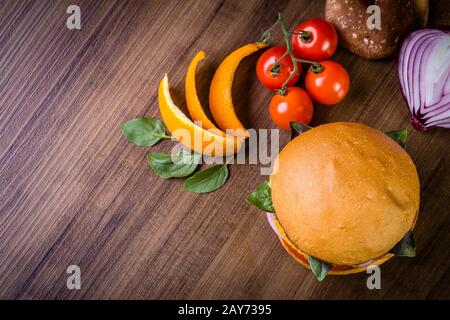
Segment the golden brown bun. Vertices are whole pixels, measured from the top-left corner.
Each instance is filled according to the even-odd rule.
[[[419,182],[417,172],[413,162],[404,149],[384,133],[361,124],[351,123],[331,123],[314,128],[292,140],[280,153],[276,161],[275,170],[271,177],[272,198],[277,218],[288,237],[295,246],[304,253],[330,263],[341,265],[354,265],[377,259],[387,253],[413,227],[419,207]]]

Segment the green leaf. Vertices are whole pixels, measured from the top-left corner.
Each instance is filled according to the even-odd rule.
[[[291,132],[291,139],[293,139],[297,136],[313,128],[309,126],[300,122],[290,122]]]
[[[174,154],[170,154],[162,152],[154,153],[149,153],[147,156],[147,160],[148,164],[153,171],[159,176],[164,179],[176,178],[185,177],[189,175],[195,171],[199,163],[201,158],[201,154],[193,153],[183,148]]]
[[[401,241],[396,244],[389,252],[398,256],[413,257],[415,257],[416,253],[415,240],[412,231],[408,231]]]
[[[184,184],[184,190],[189,191],[195,193],[206,193],[214,191],[218,189],[224,185],[227,180],[228,176],[228,170],[227,163],[223,165],[218,165],[196,173],[191,177],[186,180]]]
[[[163,138],[168,138],[166,135],[166,131],[164,126],[160,120],[153,118],[141,118],[137,119],[134,119],[127,122],[122,126],[122,134],[126,137],[128,141],[140,147],[147,147],[155,145],[159,141]]]
[[[407,141],[408,137],[408,133],[406,128],[403,128],[403,129],[392,131],[386,132],[385,134],[392,138],[395,141],[401,146],[404,148],[406,148]]]
[[[311,256],[308,256],[308,261],[310,265],[312,271],[319,281],[322,281],[326,276],[329,270],[331,269],[331,265],[328,264],[322,261]]]
[[[264,181],[259,185],[257,187],[246,199],[247,203],[255,205],[258,208],[264,211],[274,213],[275,211],[274,207],[273,206],[271,194],[271,188],[268,181]]]

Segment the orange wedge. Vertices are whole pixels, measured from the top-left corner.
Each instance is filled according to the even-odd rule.
[[[205,129],[215,129],[219,130],[211,121],[205,113],[197,94],[195,78],[196,70],[198,63],[206,57],[204,51],[199,51],[192,61],[188,69],[185,81],[185,92],[187,107],[192,120],[195,121],[200,122],[202,127]]]
[[[161,115],[165,124],[174,137],[181,143],[190,149],[208,156],[225,156],[233,154],[239,151],[242,141],[240,138],[227,135],[216,134],[211,130],[206,130],[197,125],[184,114],[174,103],[170,95],[168,78],[166,74],[160,83],[158,93],[158,100]]]
[[[236,135],[244,137],[248,137],[249,133],[239,120],[235,112],[232,97],[232,87],[234,78],[234,74],[241,60],[253,53],[269,45],[262,43],[251,43],[253,44],[248,44],[236,50],[226,57],[219,66],[215,73],[211,84],[209,98],[210,108],[214,119],[222,130],[230,129],[234,130]]]

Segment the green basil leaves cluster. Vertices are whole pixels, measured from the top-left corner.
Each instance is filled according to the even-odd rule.
[[[160,177],[164,179],[179,178],[183,178],[188,177],[184,184],[184,190],[195,193],[206,193],[214,191],[220,188],[226,183],[228,176],[228,168],[227,164],[214,166],[205,170],[194,173],[197,169],[201,160],[201,155],[193,152],[184,148],[181,148],[173,154],[162,152],[150,152],[147,156],[147,162],[150,168]],[[122,127],[122,134],[126,137],[128,141],[139,147],[149,147],[154,145],[163,139],[172,139],[166,133],[166,129],[160,120],[153,118],[141,118],[128,121]]]

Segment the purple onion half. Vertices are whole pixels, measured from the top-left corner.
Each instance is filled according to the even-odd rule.
[[[450,34],[446,32],[434,29],[424,29],[412,33],[406,38],[402,45],[399,57],[398,74],[402,91],[411,113],[411,120],[413,125],[417,130],[422,131],[434,126],[439,127],[450,128]]]

